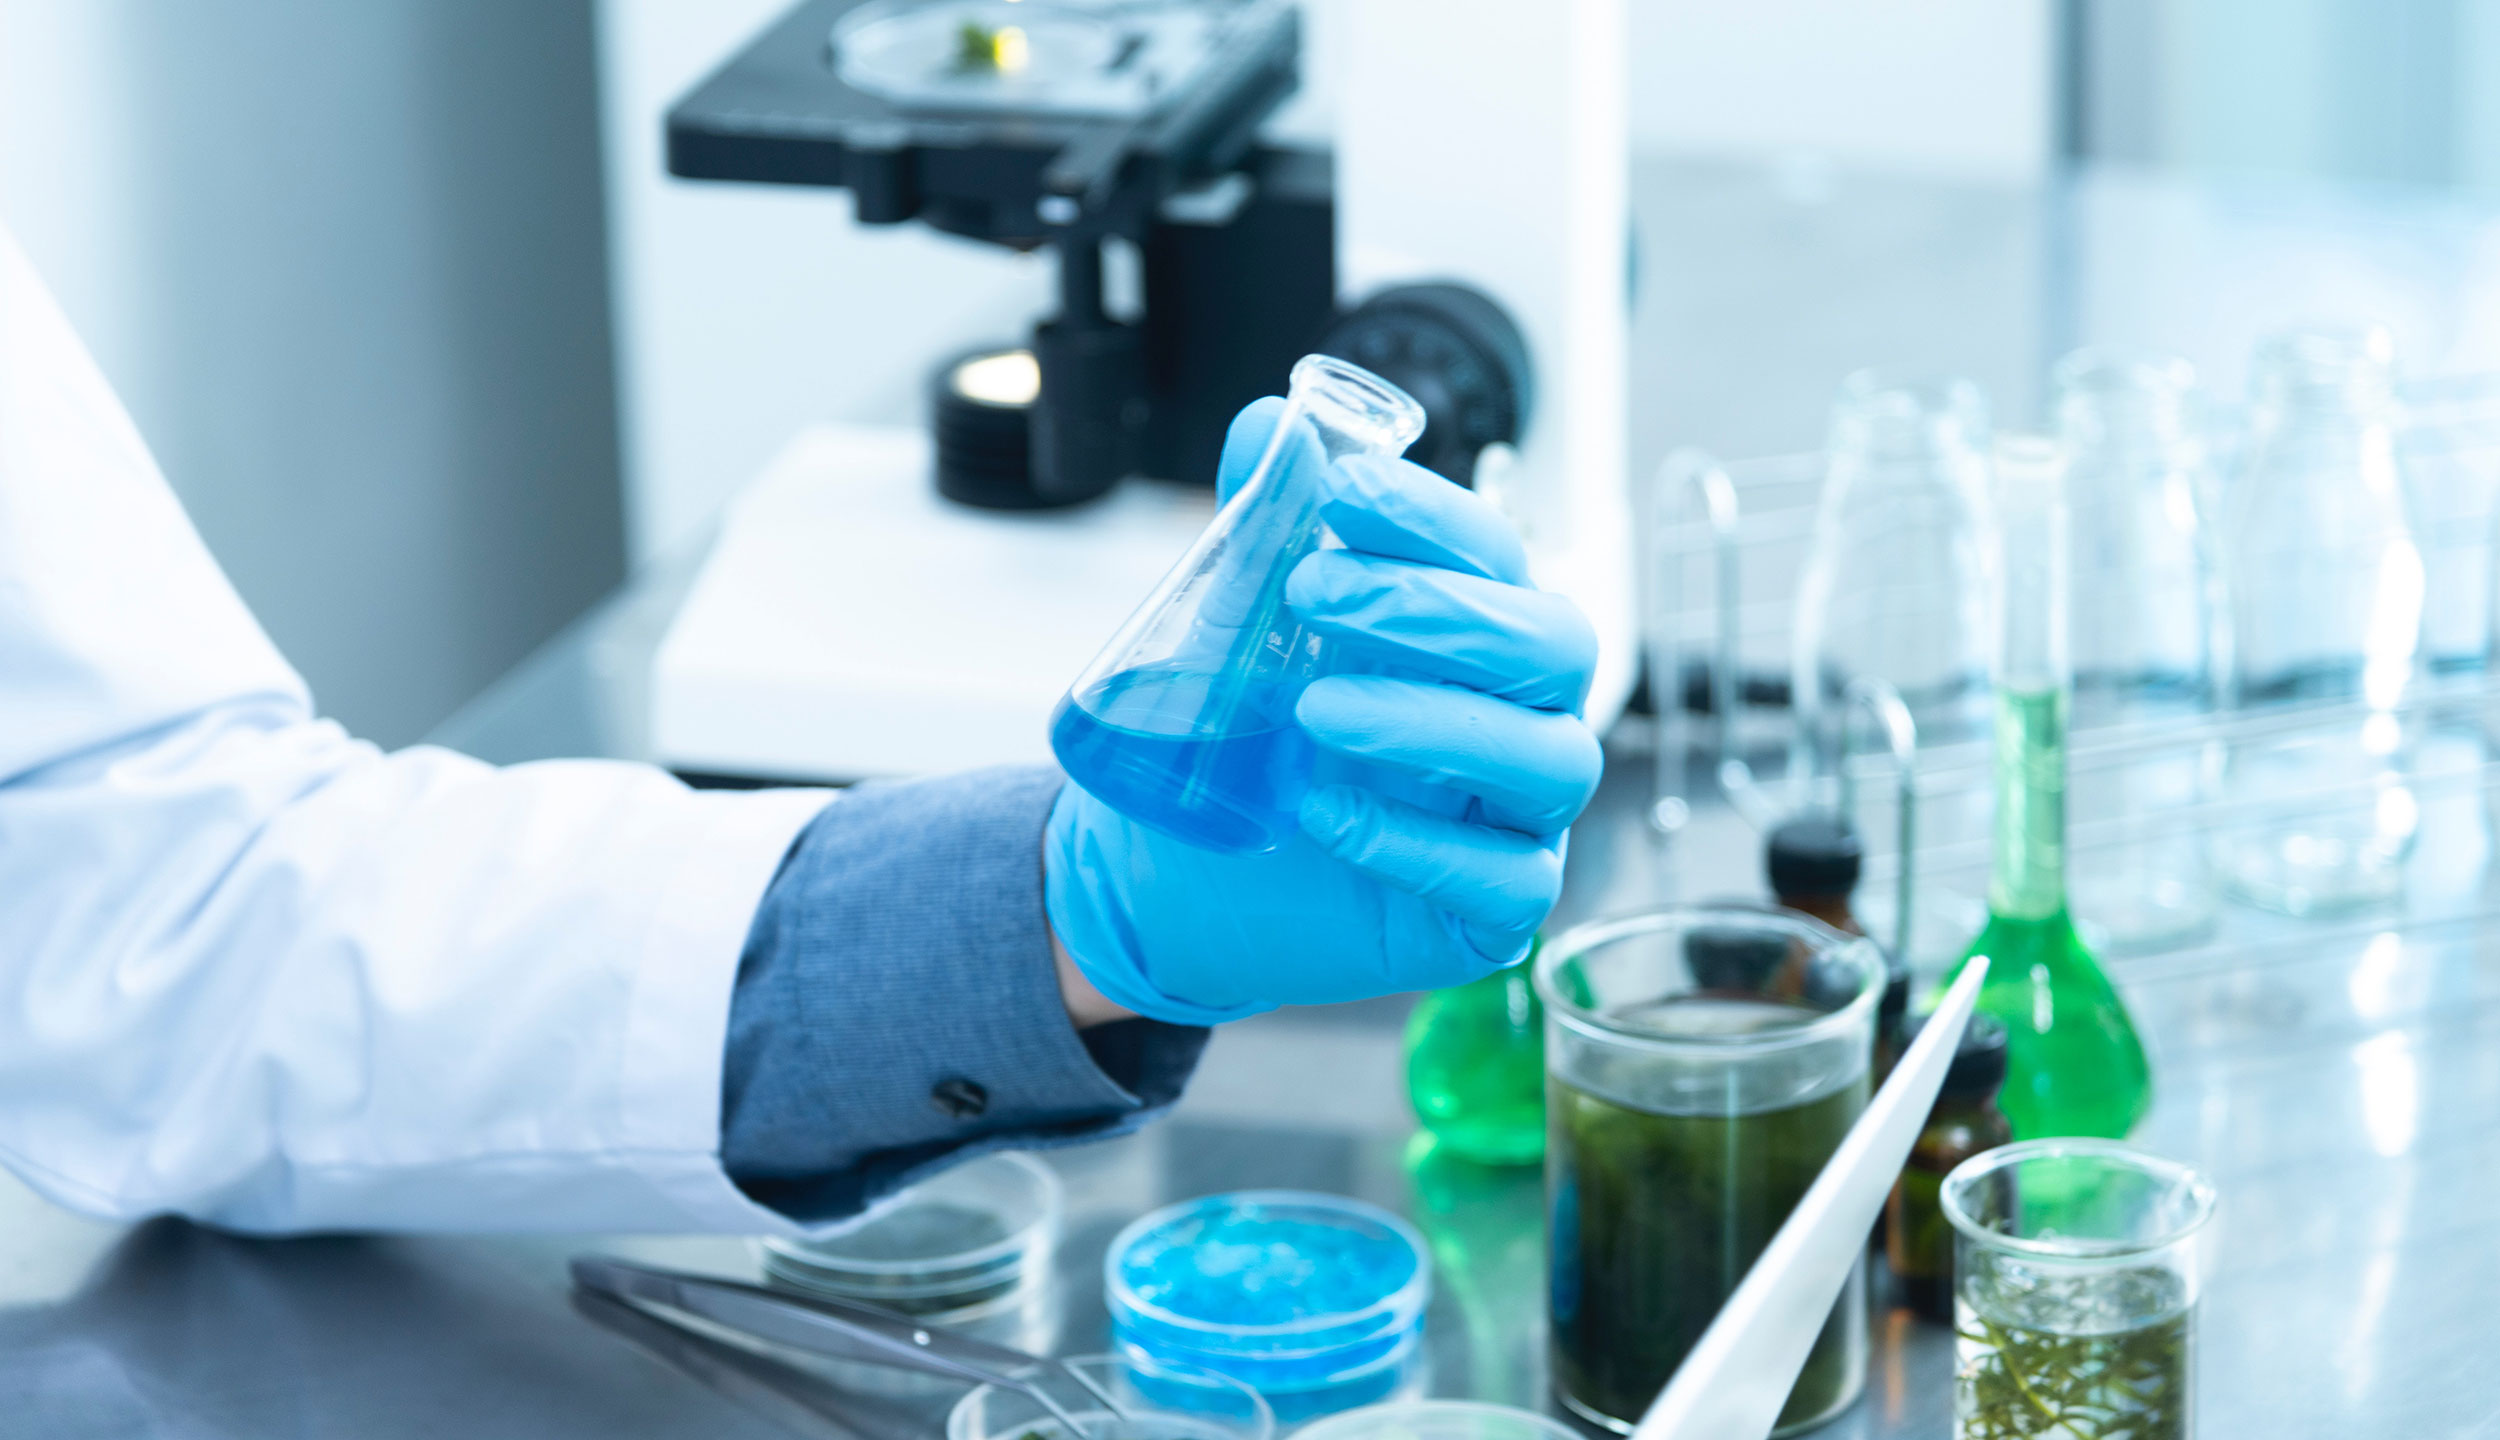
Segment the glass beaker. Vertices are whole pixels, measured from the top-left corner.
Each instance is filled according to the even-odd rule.
[[[1294,565],[1332,538],[1321,518],[1323,467],[1355,453],[1396,456],[1420,435],[1426,419],[1418,403],[1385,380],[1336,357],[1310,354],[1294,365],[1286,408],[1251,476],[1070,688],[1052,717],[1051,746],[1069,777],[1090,794],[1133,820],[1205,849],[1243,854],[1272,850],[1296,832],[1298,807],[1310,781],[1315,751],[1293,716],[1302,689],[1332,667],[1327,643],[1295,620],[1284,595]]]
[[[1534,974],[1545,1009],[1549,1128],[1547,1172],[1552,1374],[1557,1394],[1571,1411],[1610,1430],[1629,1433],[1828,1160],[1864,1107],[1883,963],[1875,945],[1788,911],[1721,905],[1668,908],[1580,926],[1548,943]],[[1851,1404],[1864,1384],[1866,1345],[1862,1270],[1837,1301],[1781,1413],[1779,1435],[1814,1425]]]
[[[2193,366],[2177,358],[2088,348],[2068,355],[2054,370],[2058,435],[2066,450],[2072,579],[2069,616],[2073,687],[2069,726],[2078,748],[2117,726],[2185,735],[2214,712],[2219,691],[2216,655],[2227,647],[2218,579],[2203,518],[2213,487]],[[2114,950],[2147,950],[2185,944],[2209,932],[2215,920],[2215,890],[2201,837],[2172,818],[2210,799],[2215,762],[2209,741],[2133,743],[2123,757],[2075,769],[2069,779],[2069,819],[2079,835],[2069,857],[2076,917]]]
[[[2396,710],[2412,678],[2420,634],[2426,575],[2408,520],[2395,441],[2394,342],[2384,327],[2347,332],[2311,331],[2278,337],[2260,348],[2247,458],[2226,496],[2223,553],[2231,595],[2233,656],[2227,695],[2240,712],[2316,706],[2320,717],[2232,741],[2226,761],[2226,793],[2263,816],[2220,837],[2223,878],[2251,903],[2298,916],[2393,899],[2419,823],[2419,804],[2406,782],[2405,728]]]
[[[1891,683],[1909,709],[1920,748],[1978,740],[1988,727],[1989,584],[1984,459],[1988,422],[1980,391],[1966,379],[1920,379],[1870,369],[1848,376],[1834,405],[1825,482],[1799,590],[1791,681],[1797,728],[1791,776],[1808,782],[1795,797],[1801,808],[1833,809],[1847,721],[1844,693],[1852,678],[1869,675]]]
[[[1972,1158],[1946,1177],[1941,1204],[1955,1230],[1956,1440],[2101,1440],[2183,1440],[2193,1432],[2195,1313],[2201,1287],[2196,1242],[2214,1207],[2214,1191],[2191,1170],[2112,1142],[2066,1139],[2017,1143]]]

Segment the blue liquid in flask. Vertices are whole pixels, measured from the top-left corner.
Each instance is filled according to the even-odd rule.
[[[1324,468],[1354,454],[1398,455],[1424,430],[1426,416],[1418,402],[1383,379],[1336,357],[1312,355],[1294,365],[1289,394],[1262,453],[1241,487],[1069,690],[1051,721],[1052,747],[1072,781],[1115,811],[1190,845],[1221,853],[1254,854],[1277,849],[1298,833],[1298,809],[1310,785],[1317,748],[1294,719],[1295,704],[1311,680],[1336,668],[1330,649],[1292,614],[1284,592],[1294,567],[1329,538],[1322,516]]]
[[[1298,831],[1298,809],[1312,769],[1314,746],[1293,717],[1302,684],[1143,666],[1113,674],[1091,689],[1065,697],[1052,721],[1052,747],[1071,780],[1106,804],[1138,822],[1189,844],[1224,853],[1249,854],[1274,850]],[[1219,711],[1227,728],[1208,734],[1201,726]],[[1217,686],[1231,687],[1230,705],[1215,704]]]

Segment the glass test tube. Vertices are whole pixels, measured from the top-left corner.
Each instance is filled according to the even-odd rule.
[[[1286,580],[1303,557],[1332,540],[1320,515],[1324,467],[1353,454],[1399,455],[1423,432],[1425,415],[1413,398],[1366,370],[1333,357],[1312,354],[1294,366],[1287,404],[1269,444],[1248,480],[1071,687],[1051,721],[1053,750],[1074,783],[1129,818],[1202,848],[1235,854],[1271,851],[1293,835],[1315,756],[1293,713],[1303,688],[1332,668],[1326,643],[1296,620],[1285,600]]]

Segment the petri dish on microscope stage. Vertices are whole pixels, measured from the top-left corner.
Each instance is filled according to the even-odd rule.
[[[1021,1318],[1046,1281],[1059,1234],[1064,1204],[1061,1183],[1049,1168],[1024,1154],[1005,1152],[977,1158],[912,1187],[853,1223],[828,1234],[800,1238],[770,1237],[760,1241],[762,1269],[771,1284],[871,1304],[982,1332],[1004,1326],[994,1339],[1023,1334]]]
[[[1231,1376],[1256,1388],[1287,1424],[1409,1393],[1421,1377],[1421,1338],[1432,1273],[1422,1238],[1407,1223],[1381,1208],[1340,1196],[1294,1191],[1245,1191],[1213,1196],[1152,1212],[1115,1237],[1105,1258],[1105,1288],[1116,1346],[1141,1361],[1194,1365]]]
[[[1070,119],[1139,119],[1175,103],[1238,35],[1260,33],[1276,24],[1277,0],[1249,4],[1178,0],[1149,4],[1078,0],[877,0],[844,13],[830,35],[833,63],[844,83],[898,105],[942,111],[1007,112]]]

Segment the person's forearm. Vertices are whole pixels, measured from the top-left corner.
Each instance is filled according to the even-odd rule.
[[[1100,993],[1078,968],[1054,930],[1050,936],[1050,947],[1057,972],[1060,995],[1072,1022],[1080,1030],[1109,1022],[1136,1018],[1134,1013],[1116,1004]]]
[[[1121,1133],[1170,1106],[1206,1040],[1204,1030],[1139,1021],[1109,1001],[1080,973],[1053,933],[1042,902],[1041,832],[1063,781],[1057,771],[1034,767],[858,786],[826,808],[798,841],[757,912],[739,974],[723,1064],[721,1130],[723,1166],[747,1195],[797,1220],[835,1220],[957,1158],[1004,1146],[1029,1148]]]

